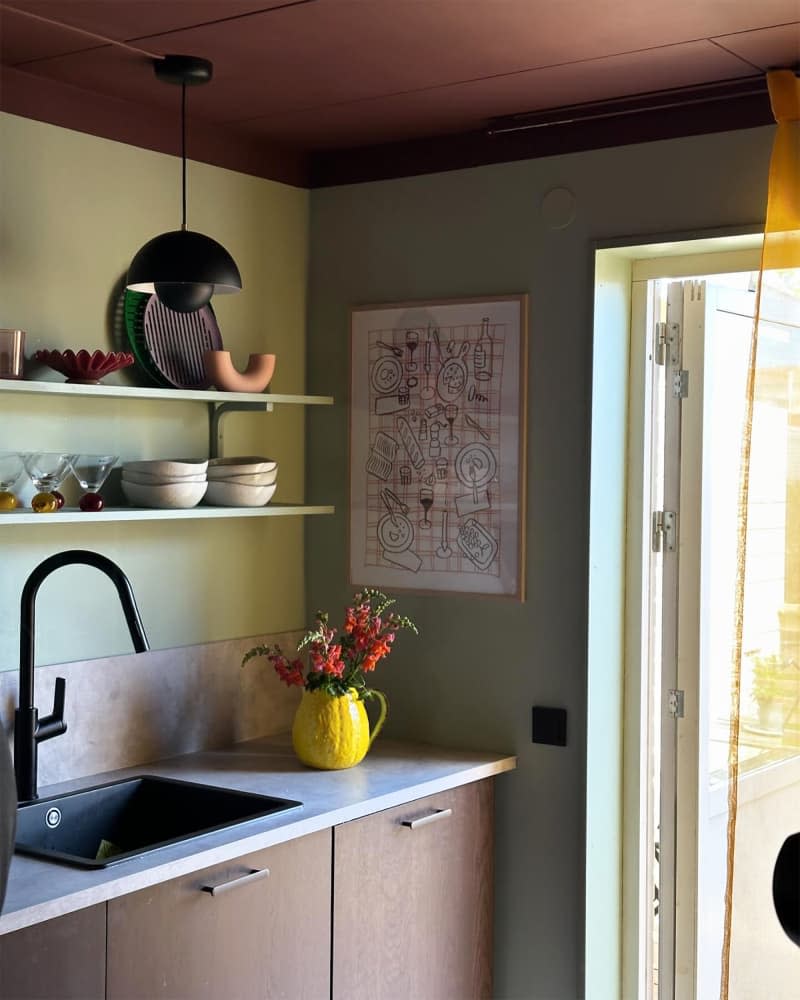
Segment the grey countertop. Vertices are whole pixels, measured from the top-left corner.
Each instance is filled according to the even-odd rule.
[[[89,777],[40,789],[41,798],[134,775],[151,774],[302,801],[302,809],[251,821],[239,827],[207,834],[190,842],[176,844],[104,869],[92,871],[15,855],[10,869],[7,894],[0,921],[0,935],[220,863],[261,849],[429,795],[511,770],[516,766],[516,757],[485,752],[452,750],[421,744],[379,741],[360,765],[343,771],[317,771],[305,767],[295,758],[288,736],[256,739],[219,750],[193,753],[133,768]]]

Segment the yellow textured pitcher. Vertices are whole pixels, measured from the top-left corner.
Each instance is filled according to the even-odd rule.
[[[381,692],[373,691],[380,703],[379,716],[371,733],[365,706],[353,688],[346,695],[332,696],[320,690],[304,690],[295,717],[292,730],[293,746],[298,757],[304,764],[321,769],[345,769],[358,764],[364,757],[384,724],[387,712],[387,700]]]

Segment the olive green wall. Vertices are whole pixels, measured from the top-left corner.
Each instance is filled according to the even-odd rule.
[[[130,258],[148,238],[180,224],[180,164],[175,158],[9,115],[0,115],[0,326],[26,329],[28,356],[38,348],[114,348],[112,315]],[[51,552],[77,547],[95,549],[117,560],[131,579],[153,647],[167,647],[301,627],[305,624],[302,518],[248,520],[69,525],[0,526],[0,669],[14,669],[18,657],[19,592],[30,570]],[[190,161],[188,226],[210,234],[227,246],[241,268],[244,291],[213,300],[224,343],[241,367],[250,352],[273,352],[278,358],[272,388],[277,392],[304,392],[306,287],[309,195],[306,191]],[[118,453],[123,459],[208,456],[206,404],[10,396],[0,392],[0,450],[46,450]],[[65,568],[43,584],[38,603],[37,662],[61,662],[129,651],[130,643],[112,586],[98,572],[84,568]],[[272,455],[280,462],[278,500],[301,501],[304,489],[304,409],[285,406],[268,415],[234,414],[226,418],[226,453]],[[36,376],[62,380],[56,373],[43,371]]]
[[[199,164],[190,164],[189,223],[226,244],[243,269],[244,293],[214,302],[225,342],[240,363],[251,350],[278,353],[275,391],[301,392],[308,348],[308,391],[335,394],[334,410],[309,411],[307,461],[309,498],[336,503],[338,514],[306,522],[306,601],[303,594],[303,522],[295,519],[0,528],[0,670],[16,667],[19,589],[31,568],[49,553],[68,547],[96,548],[117,560],[131,577],[153,645],[166,646],[294,628],[306,621],[305,608],[328,607],[335,618],[352,591],[347,582],[347,482],[348,306],[355,303],[523,292],[530,294],[527,603],[448,597],[404,597],[400,605],[422,626],[419,641],[403,635],[376,679],[391,695],[389,735],[517,752],[521,767],[497,782],[496,996],[572,1000],[582,995],[589,431],[594,240],[625,235],[641,237],[751,224],[763,218],[771,129],[759,129],[473,169],[445,174],[317,191],[312,194],[308,336],[304,342],[309,195],[298,190]],[[108,303],[132,255],[147,238],[179,223],[179,167],[173,158],[6,115],[0,117],[0,324],[29,330],[28,354],[37,347],[109,347]],[[0,393],[0,449],[117,450],[124,458],[206,454],[206,417],[202,405],[88,401],[22,402]],[[38,611],[39,663],[113,654],[130,648],[115,600],[89,570],[62,570],[42,587]],[[229,417],[228,453],[273,453],[281,463],[279,498],[300,500],[303,489],[303,413],[276,411],[274,415]],[[530,744],[530,705],[563,705],[569,710],[569,745],[563,749]],[[577,219],[564,230],[548,230],[539,214],[543,195],[554,187],[569,187],[577,197]]]
[[[526,292],[530,296],[527,553],[528,598],[525,604],[454,596],[402,597],[401,608],[420,623],[420,640],[400,637],[395,653],[374,680],[390,694],[389,734],[448,744],[517,752],[520,769],[497,780],[496,996],[501,997],[574,1000],[583,994],[585,813],[590,399],[595,241],[629,234],[641,243],[658,234],[686,235],[763,220],[771,129],[765,128],[584,153],[312,192],[309,341],[309,391],[333,393],[342,404],[331,414],[310,414],[307,454],[309,487],[326,493],[337,506],[336,520],[307,523],[308,604],[338,612],[352,591],[347,582],[347,491],[348,307],[353,304]],[[530,744],[531,705],[563,705],[569,712],[569,741],[566,749]],[[539,211],[544,194],[556,187],[570,188],[577,200],[577,218],[566,229],[548,230]],[[589,981],[587,995],[612,1000],[601,983]]]

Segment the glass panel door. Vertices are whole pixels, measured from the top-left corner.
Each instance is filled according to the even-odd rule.
[[[646,940],[657,944],[649,997],[710,1000],[718,996],[724,921],[728,824],[728,757],[741,443],[754,298],[750,274],[654,285],[655,322],[666,323],[665,365],[653,367],[654,414],[664,417],[661,431],[654,420],[650,490],[654,511],[663,511],[650,566],[650,663],[652,772],[655,792],[649,821],[652,882],[645,891],[656,896]],[[800,828],[800,322],[793,297],[779,293],[763,297],[753,427],[745,585],[744,652],[741,681],[740,769],[732,948],[731,1000],[789,1000],[796,997],[800,956],[779,925],[772,903],[772,869],[783,839]]]
[[[800,526],[800,453],[800,331],[788,297],[762,294],[751,451],[741,679],[740,770],[732,925],[731,998],[785,1000],[796,997],[800,956],[779,925],[772,901],[772,869],[783,839],[800,828],[800,651],[797,624],[800,607],[798,545]],[[728,808],[728,757],[739,475],[745,388],[754,304],[753,291],[709,284],[705,315],[702,434],[699,667],[696,680],[698,702],[696,936],[694,997],[718,996],[724,919]]]

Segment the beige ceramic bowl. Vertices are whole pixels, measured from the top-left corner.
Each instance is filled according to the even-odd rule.
[[[123,463],[123,472],[130,471],[160,477],[164,480],[172,481],[179,480],[187,476],[192,476],[205,473],[208,466],[208,460],[148,460]]]
[[[250,475],[267,473],[277,470],[277,462],[261,456],[242,456],[236,457],[212,459],[208,464],[207,474],[210,480],[226,479],[232,476]]]
[[[276,484],[264,486],[252,486],[220,481],[209,481],[205,499],[206,504],[216,506],[239,507],[260,507],[266,505],[272,497],[276,489]]]
[[[274,372],[277,357],[273,354],[251,354],[244,372],[240,372],[234,367],[230,352],[222,350],[206,350],[203,357],[205,374],[210,384],[222,391],[228,391],[260,393],[268,386]]]
[[[277,481],[277,467],[271,471],[263,473],[239,475],[232,475],[221,477],[213,477],[213,482],[221,482],[249,486],[260,487],[272,485]]]
[[[126,498],[132,506],[163,509],[186,509],[195,507],[204,496],[208,485],[206,481],[198,483],[174,483],[162,485],[143,485],[130,482],[123,477],[121,485]]]
[[[161,475],[152,475],[147,473],[139,472],[127,468],[123,470],[123,478],[130,483],[147,486],[168,485],[174,483],[185,484],[206,482],[206,473],[201,473],[179,477],[168,477]]]

